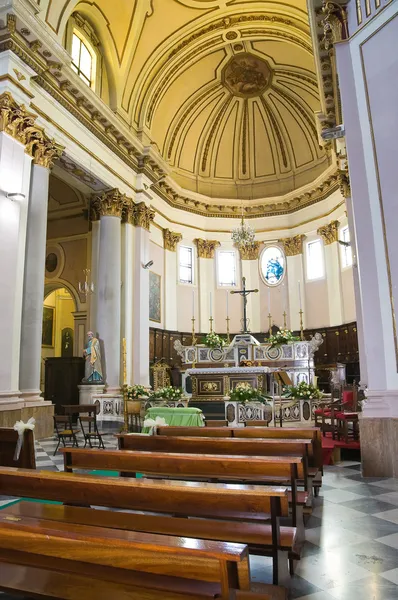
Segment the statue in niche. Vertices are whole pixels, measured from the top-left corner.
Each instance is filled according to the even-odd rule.
[[[103,374],[101,362],[101,353],[99,340],[95,337],[93,332],[89,331],[87,334],[88,340],[83,355],[85,359],[85,376],[82,383],[93,384],[103,384]]]
[[[61,357],[73,357],[73,330],[70,328],[64,328],[61,333]]]

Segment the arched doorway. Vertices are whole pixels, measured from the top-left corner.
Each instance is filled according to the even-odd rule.
[[[70,358],[74,356],[74,347],[75,337],[74,324],[75,326],[74,315],[76,308],[75,299],[66,287],[58,287],[48,293],[45,297],[43,304],[42,360],[41,379],[41,389],[44,389],[45,371],[45,359],[55,357]]]

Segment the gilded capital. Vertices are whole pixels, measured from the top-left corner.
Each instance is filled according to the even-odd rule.
[[[131,225],[134,225],[135,207],[136,206],[132,198],[126,197],[124,206],[123,210],[122,221]]]
[[[294,256],[302,254],[303,250],[303,242],[306,236],[304,235],[297,235],[290,238],[285,238],[278,241],[283,244],[284,251],[286,256]]]
[[[346,170],[339,170],[338,173],[338,178],[340,190],[344,198],[351,197],[351,192],[350,179],[348,169]]]
[[[170,251],[175,252],[177,248],[177,244],[182,240],[182,234],[170,231],[169,229],[163,229],[163,233],[164,247],[165,249]]]
[[[29,137],[35,132],[42,130],[35,125],[36,115],[27,111],[23,105],[19,106],[9,92],[5,92],[0,95],[0,131],[6,133],[26,146]]]
[[[122,193],[116,188],[104,192],[99,196],[95,202],[96,207],[100,216],[113,216],[121,218],[126,201],[126,195]]]
[[[250,245],[245,247],[240,247],[239,249],[241,260],[257,260],[259,256],[259,253],[261,242],[256,241],[258,242],[254,242]]]
[[[200,238],[193,241],[197,242],[196,243],[198,251],[198,258],[206,258],[210,259],[214,258],[215,254],[215,249],[220,245],[220,241],[210,240],[205,240]]]
[[[90,200],[89,217],[91,222],[98,221],[100,220],[100,205],[99,198],[97,194],[92,194]]]
[[[133,224],[137,227],[142,227],[148,231],[150,230],[150,226],[153,221],[155,217],[155,212],[151,207],[146,206],[144,202],[134,205],[133,214]]]
[[[42,136],[34,134],[28,143],[26,151],[33,156],[33,163],[40,166],[50,169],[52,168],[54,161],[61,157],[64,147],[44,135]]]
[[[317,231],[318,235],[322,237],[325,245],[329,245],[335,242],[337,242],[338,238],[338,234],[339,222],[336,220],[327,225],[320,227]]]

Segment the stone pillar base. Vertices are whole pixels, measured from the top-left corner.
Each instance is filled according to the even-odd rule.
[[[361,416],[359,421],[360,429],[361,452],[362,466],[362,473],[364,477],[398,477],[398,463],[396,459],[398,452],[398,418],[386,417],[365,417]]]
[[[26,423],[30,417],[35,417],[36,423],[34,433],[36,441],[37,440],[53,436],[54,432],[53,416],[54,412],[54,405],[49,402],[42,401],[37,403],[22,403],[17,407],[9,408],[4,406],[0,406],[0,427],[13,427],[17,420],[21,420]]]
[[[105,387],[104,383],[100,385],[98,384],[87,384],[78,386],[79,392],[79,404],[93,404],[92,397],[104,393]]]

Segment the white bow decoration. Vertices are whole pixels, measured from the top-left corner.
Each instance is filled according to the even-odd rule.
[[[166,426],[168,425],[165,420],[164,418],[157,416],[156,419],[149,418],[145,419],[144,423],[144,427],[150,427],[149,435],[152,435],[157,427]]]
[[[17,461],[19,458],[21,450],[23,445],[24,435],[25,430],[34,430],[35,426],[35,419],[31,417],[26,424],[22,421],[17,421],[14,426],[13,429],[18,432],[18,440],[16,448],[14,455],[14,461]]]

